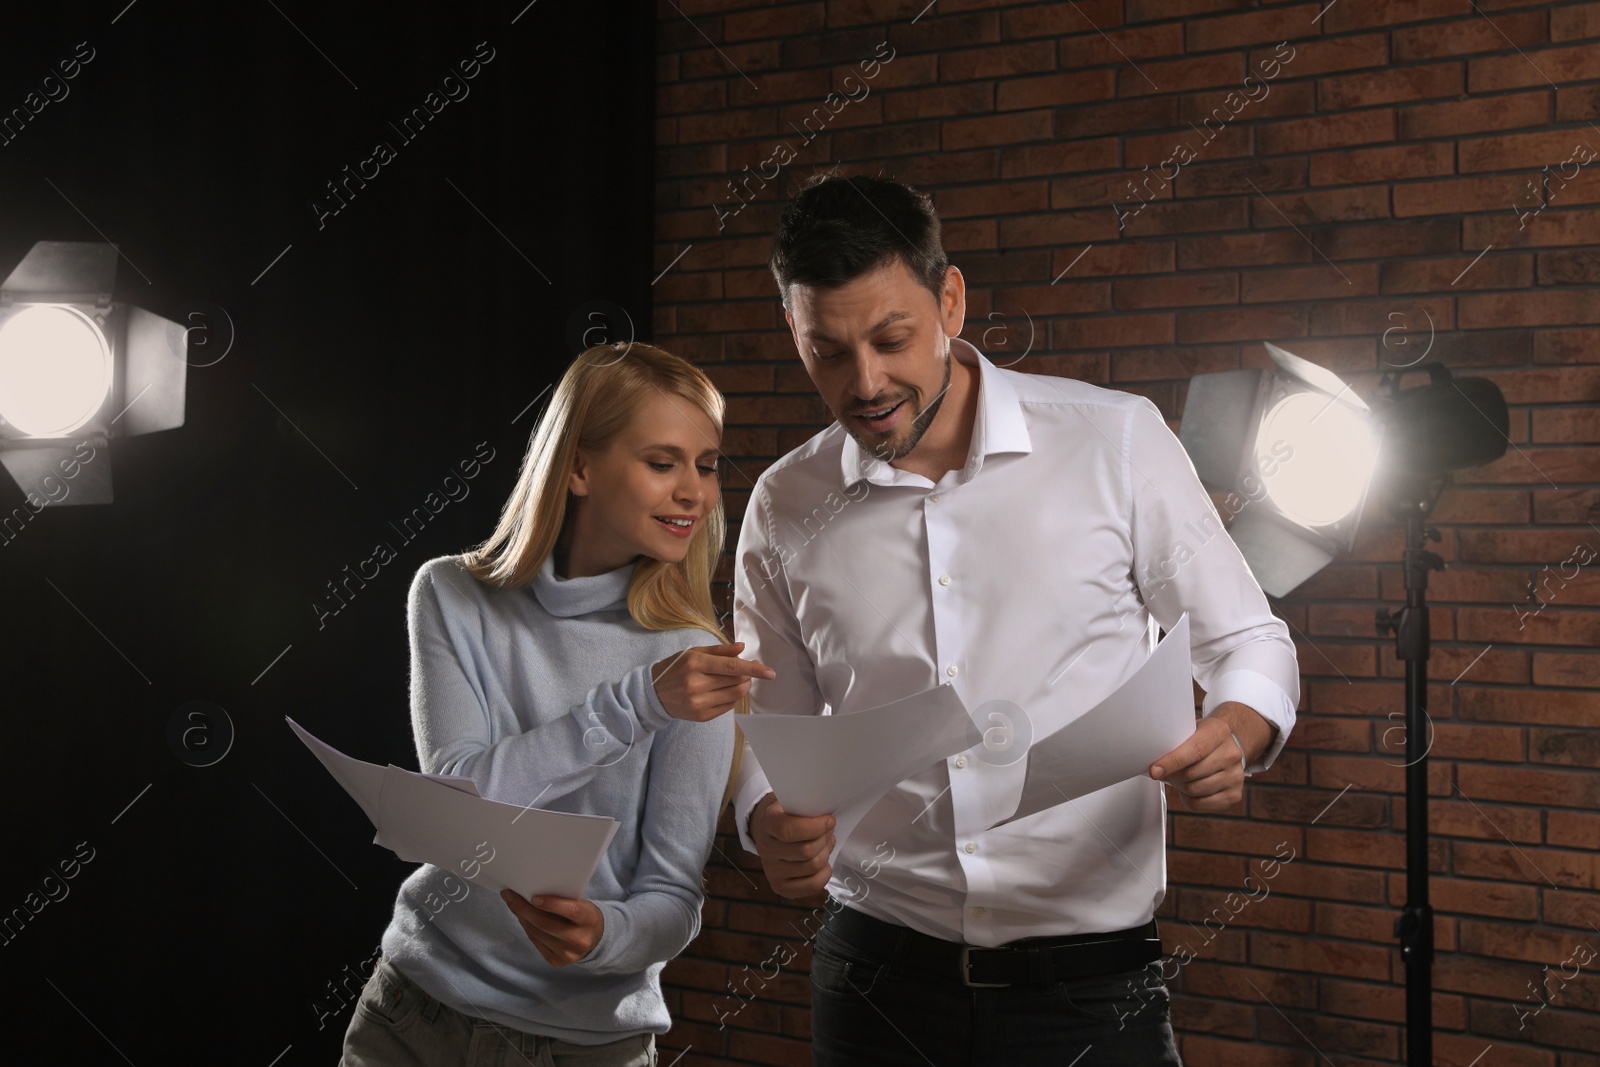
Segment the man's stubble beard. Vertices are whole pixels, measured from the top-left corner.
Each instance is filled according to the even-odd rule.
[[[865,442],[852,430],[848,430],[863,450],[886,463],[900,459],[912,452],[936,417],[949,386],[952,373],[950,343],[946,337],[944,356],[945,373],[940,389],[933,400],[917,414],[910,425],[904,447],[896,448],[886,441],[878,445],[872,445]]]

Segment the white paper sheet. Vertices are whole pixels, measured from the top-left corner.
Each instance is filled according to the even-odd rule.
[[[1027,756],[1026,775],[1017,811],[995,825],[1005,824],[1139,775],[1147,775],[1150,765],[1185,741],[1195,730],[1188,616],[1186,612],[1135,672],[1110,695],[1050,735],[1032,741]]]
[[[287,718],[292,729],[369,816],[377,831],[376,841],[407,862],[429,862],[496,892],[507,886],[525,897],[539,894],[580,898],[619,825],[609,817],[558,812],[498,802],[481,797],[471,780],[457,776],[425,775],[394,766],[379,767],[342,754]]]
[[[802,816],[832,814],[836,821],[834,859],[863,815],[895,784],[933,764],[982,742],[982,735],[953,686],[941,685],[888,704],[845,715],[741,715],[739,723],[785,812]]]

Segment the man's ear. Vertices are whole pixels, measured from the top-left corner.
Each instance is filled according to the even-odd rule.
[[[946,335],[950,337],[958,337],[964,327],[965,309],[965,294],[964,277],[957,267],[952,264],[947,266],[940,304],[940,310]]]

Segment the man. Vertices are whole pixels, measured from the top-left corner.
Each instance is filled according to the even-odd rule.
[[[805,187],[782,216],[771,262],[802,364],[838,421],[767,469],[754,486],[741,529],[735,580],[735,623],[746,656],[777,671],[751,691],[755,713],[850,713],[949,683],[970,709],[1015,709],[984,721],[986,742],[901,782],[864,819],[830,867],[834,819],[785,814],[748,747],[736,785],[735,816],[745,848],[758,853],[774,890],[790,898],[828,888],[839,907],[817,938],[812,965],[814,1065],[1178,1065],[1152,918],[1165,890],[1163,780],[1195,811],[1223,811],[1240,803],[1246,770],[1268,767],[1292,729],[1299,686],[1294,648],[1229,537],[1196,537],[1218,517],[1183,450],[1149,400],[1079,382],[997,368],[963,339],[964,278],[946,259],[929,199],[890,179],[828,177]],[[1156,624],[1168,628],[1189,611],[1193,670],[1207,694],[1195,733],[1141,776],[998,828],[1020,797],[1028,737],[1046,735],[1109,693],[1148,656]]]

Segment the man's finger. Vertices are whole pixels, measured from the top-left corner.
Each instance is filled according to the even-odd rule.
[[[1226,741],[1229,745],[1233,745],[1231,733],[1225,728],[1220,731],[1208,728],[1209,719],[1202,719],[1197,725],[1195,731],[1180,745],[1153,763],[1150,769],[1151,777],[1157,780],[1166,780],[1180,770],[1191,767],[1212,753]]]
[[[1162,780],[1187,789],[1189,784],[1217,773],[1240,769],[1236,752],[1231,743],[1220,745],[1192,764],[1174,770],[1169,774],[1163,776]]]
[[[1203,796],[1195,796],[1187,793],[1181,794],[1185,807],[1192,811],[1206,813],[1224,812],[1237,807],[1243,800],[1242,781],[1238,787]]]
[[[1180,788],[1180,792],[1195,798],[1209,796],[1222,792],[1242,783],[1242,775],[1229,773],[1237,770],[1237,763],[1230,767],[1225,766],[1216,771],[1197,776],[1194,780],[1184,783]]]
[[[835,821],[832,815],[810,817],[794,816],[776,811],[768,811],[762,824],[766,835],[779,843],[794,844],[813,841],[825,835],[835,827]]]
[[[781,879],[774,884],[774,890],[786,898],[797,898],[810,896],[822,890],[831,878],[831,867],[826,866],[810,877]]]
[[[1208,753],[1207,742],[1196,734],[1187,739],[1176,748],[1158,759],[1150,768],[1150,776],[1158,781],[1171,777],[1174,773],[1187,768],[1201,759]]]
[[[835,835],[827,834],[816,840],[787,845],[771,846],[765,855],[772,864],[784,869],[785,876],[791,877],[809,873],[826,864],[835,842]]]
[[[769,793],[771,802],[763,801],[756,810],[760,817],[759,830],[752,835],[758,838],[764,837],[777,841],[791,842],[812,840],[833,829],[836,822],[831,814],[811,817],[792,815],[785,810],[775,796]]]

